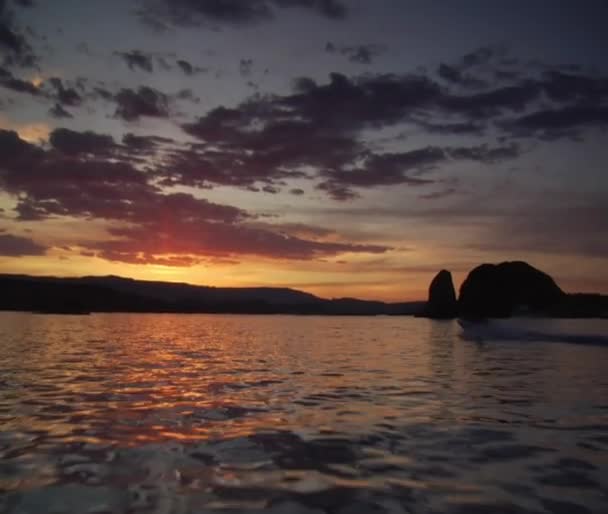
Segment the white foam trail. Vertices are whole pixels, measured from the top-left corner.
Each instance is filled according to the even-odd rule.
[[[592,345],[603,345],[608,346],[608,335],[602,334],[575,333],[559,331],[550,331],[533,329],[523,326],[519,326],[511,320],[491,320],[480,322],[473,322],[458,320],[462,330],[461,337],[466,340],[477,341],[527,341],[550,342],[557,342]]]

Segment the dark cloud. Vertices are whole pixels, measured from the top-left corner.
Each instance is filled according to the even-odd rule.
[[[595,126],[608,127],[608,105],[600,106],[575,105],[558,109],[547,109],[530,113],[508,122],[505,127],[518,137],[530,137],[534,136],[545,139],[556,139],[562,137],[574,138],[578,136],[580,129]]]
[[[327,170],[322,173],[327,179],[319,185],[320,189],[325,191],[336,200],[342,200],[354,198],[358,195],[352,188],[364,188],[399,184],[416,185],[432,184],[434,180],[413,176],[409,174],[412,170],[421,171],[431,168],[446,159],[445,152],[432,146],[407,152],[401,153],[371,154],[366,157],[360,165],[351,169]]]
[[[458,66],[462,69],[470,69],[486,65],[504,58],[507,54],[507,50],[504,46],[497,45],[487,46],[481,47],[463,56]]]
[[[297,7],[310,9],[325,17],[336,19],[341,19],[346,17],[348,11],[345,3],[341,0],[274,0],[274,3],[281,7]]]
[[[239,73],[244,77],[248,77],[251,75],[253,66],[253,60],[251,59],[240,59],[239,64]]]
[[[178,59],[176,62],[177,65],[186,76],[191,76],[209,71],[207,68],[196,66],[184,59]]]
[[[329,53],[338,53],[346,57],[351,62],[362,64],[371,64],[375,58],[385,53],[386,49],[384,46],[371,44],[350,46],[343,46],[337,45],[331,42],[328,42],[325,47],[325,51]]]
[[[310,259],[349,252],[382,253],[389,250],[383,246],[319,241],[277,231],[272,227],[254,223],[254,217],[237,207],[218,204],[184,193],[164,193],[151,183],[148,174],[129,163],[116,161],[111,150],[119,146],[111,138],[90,132],[78,133],[62,129],[51,134],[52,149],[46,150],[23,140],[14,132],[0,130],[0,188],[17,198],[16,212],[20,220],[43,220],[50,217],[65,216],[83,219],[102,219],[112,222],[108,230],[112,240],[80,244],[83,250],[109,260],[138,263],[162,263],[166,265],[190,265],[210,257],[233,257],[241,255],[255,255],[277,259]],[[0,252],[9,247],[15,255],[15,248],[44,251],[4,236],[0,241]],[[151,139],[130,135],[124,139],[129,148],[149,146]]]
[[[526,107],[535,106],[517,118],[497,121],[497,125],[511,134],[520,137],[534,137],[542,139],[555,139],[561,137],[578,137],[581,131],[591,127],[608,125],[608,77],[567,73],[550,70],[543,73],[542,77],[536,80],[521,81],[519,86],[509,88],[512,94],[512,104],[516,104],[516,96],[521,98],[516,110],[522,110]],[[540,103],[545,98],[550,99],[553,105],[547,106],[546,102]]]
[[[110,260],[133,263],[150,263],[162,248],[170,249],[169,255],[201,256],[208,257],[233,257],[241,255],[253,255],[270,258],[308,260],[342,254],[347,252],[381,254],[390,250],[386,246],[317,241],[277,232],[271,227],[229,223],[215,223],[195,221],[183,221],[176,225],[172,224],[171,220],[156,221],[145,224],[137,228],[125,228],[113,230],[111,234],[121,239],[98,243],[86,244],[86,248],[97,251],[100,257]]]
[[[154,71],[153,61],[151,55],[137,50],[134,50],[129,52],[116,52],[115,54],[122,58],[129,68],[130,70],[134,71],[138,69],[151,73]]]
[[[95,87],[93,91],[94,95],[106,101],[112,101],[114,98],[114,96],[110,91],[103,87]]]
[[[28,165],[32,164],[40,159],[44,156],[44,152],[39,148],[21,139],[15,131],[4,130],[0,129],[0,170],[11,169],[26,169]]]
[[[30,43],[24,32],[15,21],[15,14],[6,0],[0,0],[0,55],[3,59],[4,66],[14,66],[31,67],[35,65],[38,59],[34,52]],[[19,7],[31,7],[33,4],[27,1],[18,1],[13,4]]]
[[[422,126],[431,132],[478,135],[484,130],[484,120],[492,114],[519,110],[528,97],[518,90],[496,90],[483,94],[454,96],[423,75],[368,75],[353,79],[333,73],[328,84],[320,85],[305,77],[295,81],[295,93],[284,96],[256,96],[231,109],[216,108],[195,122],[182,125],[185,131],[201,141],[188,150],[174,152],[157,171],[164,184],[209,187],[216,185],[230,185],[248,188],[281,187],[288,178],[308,178],[318,181],[317,186],[335,199],[342,200],[357,196],[357,189],[398,184],[415,186],[433,183],[431,178],[417,176],[421,172],[450,160],[470,160],[487,163],[519,156],[519,147],[511,145],[492,148],[485,145],[465,147],[428,147],[400,153],[383,153],[373,149],[361,135],[365,130],[376,129],[401,123],[410,123]],[[456,115],[463,117],[462,122],[432,123],[426,119]]]
[[[56,103],[49,111],[49,113],[52,117],[60,119],[73,118],[73,115],[63,107],[60,103]]]
[[[129,133],[128,133],[123,136],[122,143],[132,151],[150,151],[161,145],[173,143],[174,142],[170,139],[158,136],[141,136]]]
[[[111,154],[117,148],[112,136],[99,134],[89,131],[83,132],[79,132],[63,128],[55,129],[50,135],[49,140],[52,147],[67,155],[83,155],[106,156]]]
[[[167,118],[169,115],[169,97],[163,93],[150,87],[142,86],[136,90],[130,89],[122,89],[113,97],[117,104],[116,116],[126,121],[134,121],[142,117],[148,117]]]
[[[515,85],[502,87],[474,94],[461,95],[445,94],[440,101],[440,107],[448,112],[457,113],[476,120],[494,118],[508,112],[521,112],[539,98],[542,92],[540,85],[535,81],[529,80]]]
[[[423,148],[401,153],[371,154],[364,158],[359,166],[347,169],[325,171],[323,174],[327,179],[319,185],[320,189],[324,190],[336,200],[345,200],[354,198],[358,195],[352,188],[364,188],[405,184],[411,186],[421,186],[436,183],[434,179],[420,177],[421,173],[428,171],[449,160],[468,160],[485,163],[494,163],[502,160],[516,158],[519,154],[519,149],[515,144],[508,147],[489,147],[485,145],[473,147],[450,147],[442,148],[430,146]]]
[[[151,194],[154,189],[147,185],[145,176],[128,163],[117,162],[106,158],[110,142],[92,133],[79,134],[61,128],[50,136],[53,149],[46,151],[39,147],[22,140],[15,132],[0,130],[0,187],[7,192],[18,196],[17,213],[21,219],[43,219],[50,216],[66,215],[105,218],[126,218],[132,208],[130,203],[136,198]],[[78,148],[75,142],[80,142],[84,148]]]
[[[194,66],[186,60],[181,59],[177,61],[177,63],[178,67],[182,70],[184,74],[190,76],[194,74],[195,70]]]
[[[414,120],[414,122],[424,129],[427,132],[434,134],[439,134],[446,135],[450,134],[457,135],[481,135],[485,132],[486,125],[482,123],[474,121],[450,122],[441,123],[439,122],[432,122],[424,120]]]
[[[253,24],[273,19],[279,9],[298,7],[309,10],[327,18],[336,19],[343,19],[347,13],[347,8],[341,0],[141,0],[139,14],[142,20],[150,26],[161,29],[171,26],[195,26],[205,23],[241,25]]]
[[[470,160],[485,163],[495,163],[504,160],[513,159],[519,156],[521,152],[520,148],[517,144],[512,144],[508,146],[490,147],[485,144],[480,146],[470,147],[447,148],[445,151],[448,156],[453,159],[457,159]]]
[[[15,77],[10,71],[4,68],[0,68],[0,87],[1,87],[20,93],[25,93],[34,96],[40,96],[43,94],[41,90],[33,84],[31,82],[25,81]]]
[[[446,188],[417,196],[424,200],[435,200],[442,199],[449,196],[453,195],[457,190],[453,187]]]
[[[438,69],[438,75],[443,79],[451,83],[468,88],[482,88],[487,86],[487,82],[464,72],[460,69],[453,66],[450,66],[442,63]]]
[[[54,89],[56,94],[56,98],[59,103],[65,106],[79,106],[83,100],[80,94],[74,88],[70,87],[66,87],[61,79],[54,77],[49,79],[49,82]]]
[[[174,97],[175,98],[179,100],[185,100],[190,101],[197,104],[200,103],[200,98],[197,96],[195,94],[191,89],[186,88],[179,91]]]
[[[36,243],[30,239],[9,234],[0,233],[0,257],[12,257],[35,256],[43,255],[47,252],[45,247]]]
[[[20,36],[19,36],[9,28],[8,24],[3,20],[0,24],[0,46],[9,51],[15,53],[19,53],[23,51],[23,47],[24,43]]]
[[[271,185],[267,185],[263,187],[262,186],[262,191],[271,194],[275,194],[279,193],[280,190],[277,188]]]
[[[564,73],[560,71],[546,71],[541,81],[542,87],[547,96],[553,101],[560,102],[595,103],[604,101],[608,99],[608,77],[577,75],[569,73]]]
[[[519,64],[517,60],[508,57],[507,49],[503,46],[495,45],[480,48],[467,54],[455,62],[447,64],[442,62],[437,69],[438,76],[449,84],[464,89],[480,89],[496,87],[496,82],[509,82],[516,78],[520,75],[514,68]]]

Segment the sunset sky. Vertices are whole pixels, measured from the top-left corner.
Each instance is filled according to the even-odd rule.
[[[457,287],[471,268],[483,262],[525,260],[551,274],[566,291],[608,292],[608,5],[607,1],[361,0],[0,0],[0,272],[45,275],[113,275],[221,286],[289,286],[323,296],[392,300],[423,299],[432,276],[442,267],[453,271]]]

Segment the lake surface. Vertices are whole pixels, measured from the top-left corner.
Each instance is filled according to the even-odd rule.
[[[608,346],[520,340],[514,335],[463,339],[457,323],[398,317],[357,318],[333,317],[100,314],[88,316],[62,316],[0,312],[0,513],[204,513],[208,512],[339,513],[550,513],[571,514],[608,512]],[[608,321],[544,321],[522,323],[539,331],[608,337]]]

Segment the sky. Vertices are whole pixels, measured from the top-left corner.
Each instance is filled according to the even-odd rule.
[[[501,2],[420,0],[0,0],[0,272],[63,276],[110,275],[218,286],[286,286],[329,298],[348,297],[393,301],[425,299],[430,281],[440,268],[452,271],[457,288],[470,269],[484,262],[524,260],[552,275],[564,290],[608,293],[608,58],[608,2],[547,0]]]

